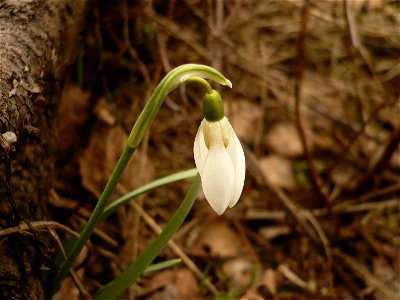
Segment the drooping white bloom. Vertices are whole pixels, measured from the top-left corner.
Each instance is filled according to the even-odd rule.
[[[228,206],[233,207],[237,202],[242,192],[245,176],[245,159],[243,150],[239,140],[234,131],[227,118],[223,117],[220,121],[212,122],[205,120],[204,118],[197,132],[194,144],[194,155],[195,163],[201,177],[203,191],[206,198],[213,209],[220,215],[225,211]]]

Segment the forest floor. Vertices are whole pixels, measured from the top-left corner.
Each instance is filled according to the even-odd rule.
[[[394,299],[400,295],[400,240],[399,231],[400,151],[398,146],[400,139],[400,45],[399,2],[386,0],[323,1],[311,0],[306,7],[301,0],[260,1],[252,0],[161,0],[157,1],[122,1],[93,7],[87,24],[78,58],[64,89],[59,118],[59,149],[57,166],[61,171],[55,182],[51,202],[56,220],[78,230],[88,218],[124,146],[131,127],[157,84],[170,69],[185,63],[203,63],[220,70],[233,84],[233,88],[218,87],[225,103],[226,114],[246,149],[247,173],[243,193],[237,205],[220,217],[211,209],[202,195],[198,196],[193,209],[174,239],[176,245],[167,247],[155,261],[181,258],[183,262],[171,268],[142,276],[121,299],[304,299]],[[88,251],[83,254],[77,272],[89,294],[122,272],[155,237],[158,229],[166,224],[185,195],[191,182],[187,180],[166,186],[141,196],[99,225]],[[128,168],[113,199],[156,178],[194,167],[192,150],[195,134],[202,118],[201,103],[202,91],[189,83],[170,94]],[[55,299],[78,299],[79,290],[67,279]]]

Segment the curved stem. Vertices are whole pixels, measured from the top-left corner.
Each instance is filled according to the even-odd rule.
[[[206,91],[208,94],[212,92],[212,90],[211,86],[207,81],[200,77],[191,77],[186,80],[187,82],[191,82],[198,83],[202,85],[206,88]]]
[[[167,94],[178,86],[194,77],[212,79],[218,83],[232,87],[232,83],[219,72],[212,68],[204,65],[194,64],[185,64],[170,71],[156,88],[137,120],[128,138],[128,145],[134,148],[138,147],[158,112]]]

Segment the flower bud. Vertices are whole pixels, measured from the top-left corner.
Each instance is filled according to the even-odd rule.
[[[206,94],[203,98],[203,113],[206,120],[211,122],[215,122],[221,120],[224,116],[224,108],[222,100],[220,95],[216,90],[212,90],[211,92]]]

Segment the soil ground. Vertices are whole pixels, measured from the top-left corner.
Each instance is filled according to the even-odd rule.
[[[105,1],[92,9],[76,63],[64,91],[59,116],[59,176],[52,192],[52,205],[57,221],[78,230],[89,216],[122,150],[130,129],[156,85],[169,70],[183,63],[204,63],[219,70],[234,83],[232,90],[214,85],[222,94],[227,115],[246,150],[247,175],[241,201],[219,218],[200,194],[185,224],[174,238],[178,248],[167,247],[158,258],[157,262],[179,257],[184,260],[174,267],[143,276],[121,299],[310,299],[393,299],[400,294],[399,275],[400,260],[399,241],[400,101],[399,2],[382,0],[318,1],[282,0],[278,1],[244,0],[160,0],[154,1]],[[121,273],[154,238],[157,225],[163,228],[184,196],[191,182],[183,181],[145,194],[100,225],[89,251],[82,256],[77,273],[89,294]],[[201,104],[202,92],[197,86],[187,85],[170,94],[119,186],[114,198],[156,178],[194,167],[192,148],[195,134],[202,118]],[[78,299],[79,291],[70,280],[65,280],[57,299]]]

